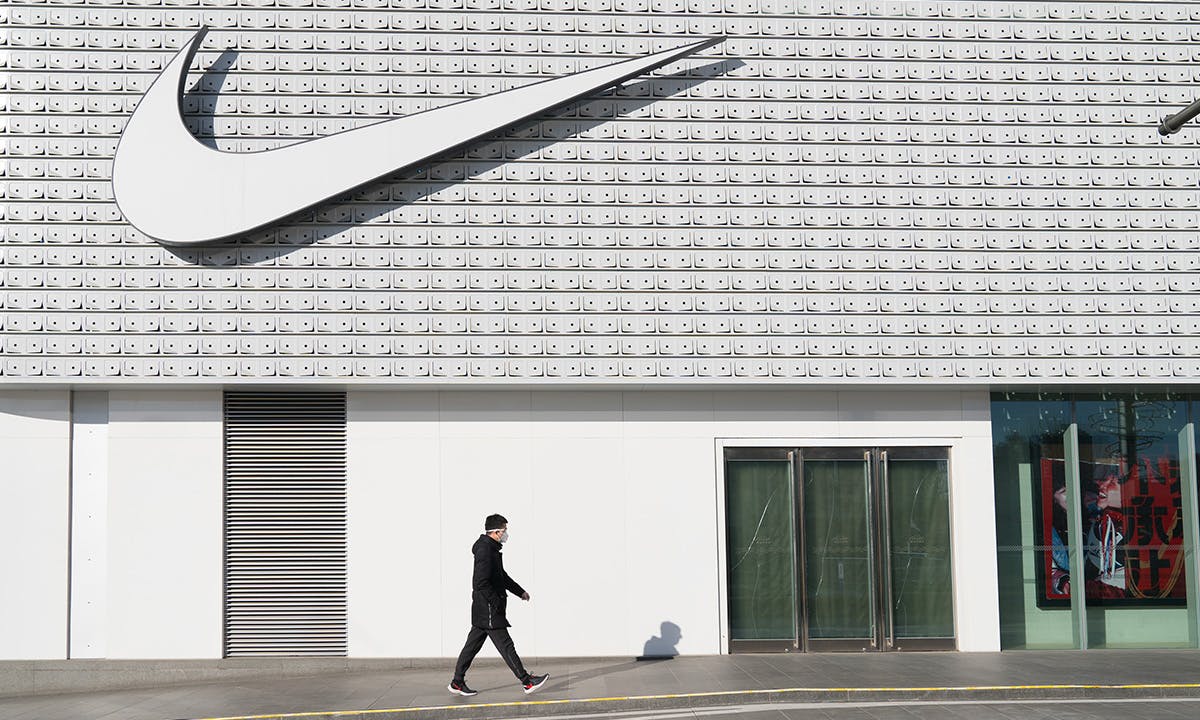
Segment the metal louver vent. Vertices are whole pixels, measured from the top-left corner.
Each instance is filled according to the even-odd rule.
[[[346,560],[346,403],[345,393],[313,392],[264,393],[256,392],[229,392],[224,395],[225,433],[225,654],[230,657],[276,655],[311,656],[345,656],[347,647]]]

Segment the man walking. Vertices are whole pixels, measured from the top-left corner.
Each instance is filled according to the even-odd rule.
[[[507,519],[494,513],[485,519],[485,533],[473,544],[474,565],[472,585],[472,626],[457,662],[453,678],[447,689],[452,693],[465,696],[472,696],[478,693],[465,684],[465,675],[475,657],[488,637],[521,683],[526,694],[536,691],[545,683],[549,675],[531,675],[525,669],[507,629],[510,625],[506,619],[507,591],[527,601],[531,598],[504,570],[501,551],[508,538]]]

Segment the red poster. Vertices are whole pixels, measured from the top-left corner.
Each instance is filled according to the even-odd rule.
[[[1181,495],[1178,464],[1166,456],[1153,460],[1141,457],[1132,468],[1124,461],[1080,463],[1084,569],[1084,588],[1089,604],[1183,604],[1187,589],[1183,574]],[[1039,511],[1038,542],[1038,606],[1061,606],[1069,604],[1071,588],[1077,586],[1070,574],[1064,462],[1061,458],[1042,458],[1039,463],[1036,504]]]

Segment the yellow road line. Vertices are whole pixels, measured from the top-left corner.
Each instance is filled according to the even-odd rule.
[[[208,718],[202,720],[273,720],[280,717],[295,718],[336,718],[340,716],[391,713],[413,713],[444,710],[487,708],[503,708],[633,701],[762,695],[774,693],[832,693],[937,692],[1015,690],[1071,690],[1200,689],[1200,683],[1154,683],[1150,684],[1060,684],[905,687],[821,687],[720,691],[616,697],[606,697],[482,703],[367,710],[328,711]]]

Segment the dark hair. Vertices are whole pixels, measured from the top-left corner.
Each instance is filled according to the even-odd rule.
[[[490,532],[502,529],[508,522],[506,518],[499,514],[491,514],[485,520],[485,532]]]

